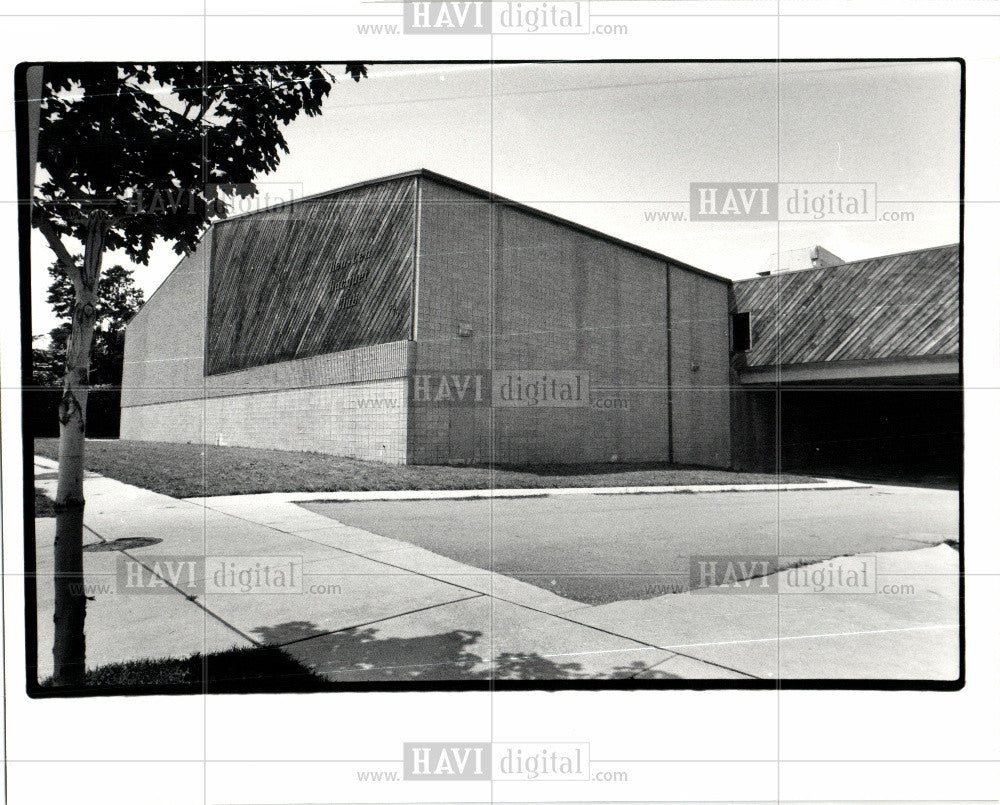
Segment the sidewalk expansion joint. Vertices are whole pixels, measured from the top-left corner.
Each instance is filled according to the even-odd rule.
[[[281,648],[313,640],[317,638],[349,631],[371,625],[397,619],[405,616],[438,608],[478,598],[485,597],[484,593],[477,594],[413,609],[373,620],[334,629],[324,631],[293,640],[281,643],[268,643],[267,646]]]
[[[489,593],[485,593],[438,577],[430,574],[412,570],[393,563],[367,556],[361,553],[320,543],[294,532],[286,531],[271,525],[264,525],[232,513],[212,509],[233,518],[311,542],[399,570],[471,592],[476,593],[472,598],[488,595],[492,599],[513,605],[534,612],[556,618],[566,622],[628,641],[647,648],[664,651],[754,679],[763,679],[744,671],[657,645],[609,630],[569,618],[563,615],[532,607],[523,603]]]
[[[250,636],[209,609],[194,596],[185,593],[168,579],[157,573],[148,565],[125,549],[114,549],[119,553],[123,554],[140,565],[152,574],[163,581],[167,587],[173,590],[184,599],[197,607],[227,628],[257,647],[262,647],[267,645]],[[85,529],[89,531],[106,544],[110,542],[91,527],[84,525]]]

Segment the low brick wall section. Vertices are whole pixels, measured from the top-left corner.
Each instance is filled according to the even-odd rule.
[[[121,438],[148,441],[203,443],[325,453],[395,463],[406,463],[407,382],[404,378],[332,386],[236,394],[228,396],[127,407],[122,410]]]

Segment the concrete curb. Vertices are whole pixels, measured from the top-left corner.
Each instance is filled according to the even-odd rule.
[[[816,483],[776,484],[742,484],[615,487],[592,487],[520,489],[424,490],[386,490],[343,492],[262,493],[256,494],[185,498],[188,502],[205,505],[254,499],[273,503],[394,501],[535,498],[554,496],[587,495],[691,494],[731,492],[774,492],[871,488],[869,484],[840,480],[825,480]]]

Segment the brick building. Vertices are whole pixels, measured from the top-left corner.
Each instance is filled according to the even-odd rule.
[[[950,246],[847,263],[820,247],[777,256],[767,275],[735,283],[664,256],[423,169],[361,184],[216,223],[155,292],[127,328],[120,437],[130,439],[236,445],[321,452],[398,463],[496,462],[501,464],[652,461],[747,469],[866,470],[877,464],[925,465],[955,476],[961,463],[959,248]]]
[[[656,461],[729,466],[729,280],[428,171],[417,171],[365,183],[217,223],[154,293],[127,328],[121,438],[308,450],[398,463]],[[515,385],[537,392],[553,380],[576,382],[573,400],[505,400]],[[478,399],[457,398],[477,383],[490,390]]]

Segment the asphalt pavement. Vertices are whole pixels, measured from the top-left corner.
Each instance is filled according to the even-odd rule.
[[[910,487],[873,486],[864,488],[802,491],[760,491],[701,494],[609,495],[488,500],[400,501],[300,504],[309,510],[376,534],[416,545],[468,565],[510,576],[590,606],[629,599],[648,599],[690,588],[691,562],[707,556],[744,557],[779,555],[782,567],[844,555],[912,550],[958,539],[958,492]]]

